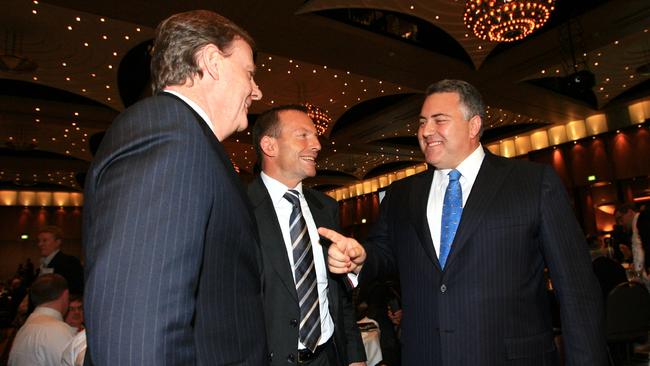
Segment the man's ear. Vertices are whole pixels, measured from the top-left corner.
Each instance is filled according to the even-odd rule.
[[[478,115],[474,115],[469,121],[469,128],[470,138],[478,138],[479,133],[481,129],[482,123],[481,117]]]
[[[203,70],[204,77],[209,76],[215,80],[219,80],[219,74],[221,67],[223,56],[220,51],[218,47],[212,44],[208,44],[201,49],[197,54],[197,63],[200,69]]]
[[[260,141],[260,145],[261,149],[264,154],[265,155],[269,157],[273,157],[277,156],[278,152],[276,151],[278,150],[277,146],[276,139],[270,136],[263,136]]]

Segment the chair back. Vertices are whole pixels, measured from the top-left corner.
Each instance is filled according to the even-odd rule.
[[[650,294],[645,286],[634,282],[626,282],[618,285],[608,294],[606,304],[606,333],[608,342],[629,342],[648,335],[648,326],[650,323]]]

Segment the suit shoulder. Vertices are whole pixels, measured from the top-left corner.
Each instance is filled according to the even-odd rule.
[[[414,185],[430,182],[432,178],[433,172],[435,169],[429,166],[428,169],[424,171],[407,177],[393,182],[389,185],[388,189],[392,191],[399,191],[409,189]]]
[[[516,172],[516,174],[533,175],[538,175],[543,174],[545,170],[553,170],[552,167],[547,164],[533,162],[526,160],[513,158],[509,158],[498,156],[492,155],[489,159],[493,164],[506,166],[510,168]]]
[[[338,203],[336,200],[329,196],[319,191],[309,188],[303,188],[303,193],[306,194],[310,195],[314,198],[316,199],[322,204],[326,206],[334,206],[338,208]]]

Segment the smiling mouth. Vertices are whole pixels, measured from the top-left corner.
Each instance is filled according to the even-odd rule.
[[[443,142],[441,141],[433,141],[431,142],[426,142],[426,146],[429,147],[436,147],[434,146],[442,145]]]
[[[301,158],[301,159],[308,162],[316,164],[315,163],[315,161],[316,157],[308,156],[304,156],[302,157]]]

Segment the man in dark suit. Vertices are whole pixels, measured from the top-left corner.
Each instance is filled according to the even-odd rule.
[[[338,205],[334,200],[317,191],[302,186],[302,179],[316,175],[316,159],[321,148],[314,124],[303,106],[295,105],[275,108],[264,113],[258,117],[253,129],[253,139],[262,173],[249,185],[248,193],[254,208],[257,220],[264,264],[264,306],[271,365],[285,365],[299,363],[336,366],[365,365],[365,353],[349,296],[342,283],[344,279],[327,272],[326,255],[316,230],[319,225],[337,228],[339,224]]]
[[[254,81],[253,41],[247,33],[229,20],[209,11],[192,11],[171,16],[157,27],[152,56],[152,79],[157,94],[128,108],[115,120],[103,139],[87,177],[84,214],[84,242],[87,260],[85,310],[88,340],[88,354],[95,365],[261,365],[267,362],[261,289],[261,259],[255,221],[245,193],[221,142],[231,134],[247,128],[247,111],[252,101],[261,99],[261,93]]]
[[[551,314],[544,278],[544,268],[548,267],[560,306],[566,365],[607,365],[601,296],[592,269],[584,237],[568,202],[566,191],[551,167],[496,156],[483,149],[479,142],[484,111],[481,96],[474,87],[464,81],[444,80],[429,86],[421,111],[418,139],[426,160],[432,167],[425,172],[393,183],[382,203],[380,217],[369,238],[364,250],[354,239],[346,238],[326,229],[319,229],[320,233],[336,243],[329,248],[330,269],[335,272],[359,271],[359,265],[363,263],[359,279],[362,284],[383,271],[399,271],[402,293],[402,355],[404,365],[483,365],[558,365],[558,357],[553,340]]]
[[[83,291],[83,269],[78,258],[64,253],[61,250],[63,232],[58,226],[47,226],[40,229],[38,235],[38,246],[41,256],[41,266],[39,269],[39,275],[50,273],[54,273],[59,274],[65,278],[68,283],[69,292],[73,294],[81,294]]]

